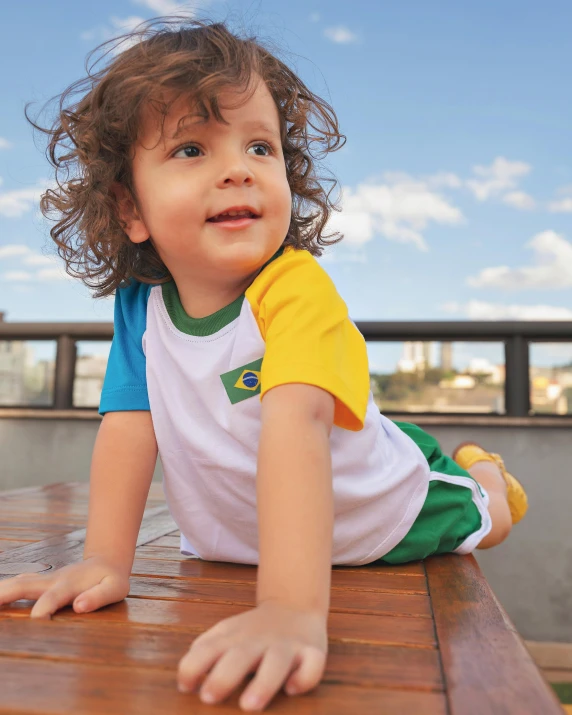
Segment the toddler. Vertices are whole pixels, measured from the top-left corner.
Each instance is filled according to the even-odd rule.
[[[70,603],[76,612],[90,612],[126,597],[138,531],[158,452],[163,466],[165,497],[181,533],[181,553],[205,559],[258,565],[257,607],[221,622],[197,638],[179,664],[177,679],[181,691],[198,689],[203,702],[220,702],[251,673],[256,674],[239,698],[243,710],[263,709],[282,686],[288,694],[305,692],[319,684],[326,660],[331,565],[362,565],[378,560],[394,564],[447,552],[463,554],[500,543],[527,508],[521,485],[507,473],[500,459],[472,443],[461,445],[452,459],[443,455],[435,440],[414,425],[394,423],[380,414],[371,395],[366,346],[332,282],[315,257],[338,237],[323,234],[334,203],[316,173],[316,159],[344,143],[332,107],[309,90],[293,71],[255,40],[238,38],[224,23],[161,21],[161,27],[132,34],[130,47],[62,94],[58,119],[48,132],[50,160],[66,180],[42,196],[41,209],[60,218],[50,232],[70,273],[81,278],[100,297],[115,294],[114,335],[100,405],[102,419],[91,463],[89,516],[83,561],[45,575],[26,575],[0,584],[0,604],[27,597],[36,600],[31,617],[47,617]],[[76,104],[63,107],[73,90],[82,94]]]

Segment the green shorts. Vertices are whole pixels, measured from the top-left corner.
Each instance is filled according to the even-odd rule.
[[[395,564],[422,559],[431,555],[454,552],[464,554],[472,552],[491,528],[491,521],[488,509],[488,495],[472,477],[451,458],[443,454],[437,440],[415,425],[401,422],[394,423],[413,440],[423,453],[429,464],[431,472],[428,493],[421,511],[407,534],[402,541],[378,561]]]

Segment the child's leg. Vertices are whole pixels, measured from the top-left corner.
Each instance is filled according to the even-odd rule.
[[[488,509],[492,522],[492,529],[481,541],[477,547],[479,549],[486,549],[497,545],[506,539],[512,528],[512,520],[507,497],[507,486],[498,465],[489,461],[477,461],[467,470],[489,495],[489,502]]]

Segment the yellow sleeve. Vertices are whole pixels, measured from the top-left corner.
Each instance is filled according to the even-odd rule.
[[[329,392],[335,399],[334,425],[356,432],[363,428],[370,387],[369,370],[365,340],[348,316],[347,308],[328,275],[309,252],[288,247],[283,254],[268,264],[246,291],[246,295],[266,345],[261,371],[261,399],[268,390],[281,384],[302,383],[317,386]]]

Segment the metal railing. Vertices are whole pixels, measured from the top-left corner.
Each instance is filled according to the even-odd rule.
[[[386,322],[356,321],[356,325],[367,341],[424,341],[503,342],[505,351],[505,415],[515,417],[524,417],[530,415],[529,346],[530,342],[572,342],[572,321],[494,321]],[[113,336],[113,324],[108,322],[103,323],[10,323],[0,321],[0,341],[55,340],[57,344],[55,371],[54,400],[52,406],[42,409],[78,409],[73,407],[73,391],[77,353],[76,341],[110,341]]]

